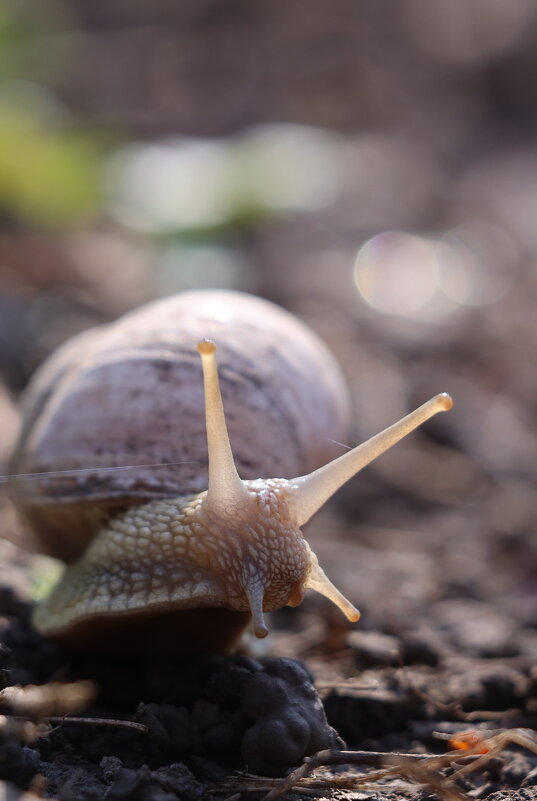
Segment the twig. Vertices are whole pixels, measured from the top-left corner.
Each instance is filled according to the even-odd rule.
[[[405,764],[406,760],[403,760],[401,764],[397,769],[397,773],[401,774],[415,783],[423,785],[432,790],[438,795],[446,801],[468,801],[468,796],[456,787],[452,778],[447,778],[438,771],[431,768],[428,762],[416,763],[417,762]]]
[[[142,733],[148,733],[150,729],[145,725],[134,721],[113,719],[73,717],[68,716],[60,717],[49,717],[47,721],[61,725],[67,723],[91,725],[109,727],[132,729]]]
[[[7,707],[15,715],[38,719],[52,715],[65,715],[81,711],[89,705],[96,695],[97,691],[96,685],[90,681],[82,680],[68,683],[52,682],[42,685],[11,685],[0,690],[0,704]]]
[[[303,764],[290,774],[276,787],[272,788],[262,801],[275,801],[302,779],[307,777],[320,766],[341,765],[366,766],[383,769],[378,774],[369,774],[363,778],[368,782],[381,778],[389,774],[398,772],[411,777],[419,775],[424,775],[422,766],[426,763],[431,780],[437,785],[442,778],[440,774],[435,773],[434,769],[448,766],[455,761],[470,763],[478,759],[478,755],[469,755],[451,752],[442,755],[355,751],[343,751],[323,750],[306,759]],[[463,796],[450,787],[450,798],[462,801]]]
[[[315,686],[318,691],[327,691],[338,689],[345,690],[370,691],[379,689],[378,683],[360,684],[353,679],[347,679],[347,680],[319,682],[320,681],[315,681]]]

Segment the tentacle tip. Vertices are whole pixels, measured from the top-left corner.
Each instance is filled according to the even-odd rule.
[[[439,411],[448,411],[452,409],[454,404],[452,397],[448,393],[444,392],[436,396],[436,403],[438,407]]]
[[[216,351],[217,347],[215,342],[209,339],[205,339],[198,343],[197,350],[201,357],[206,356],[212,356]]]

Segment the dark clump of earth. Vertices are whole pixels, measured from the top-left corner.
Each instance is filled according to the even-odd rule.
[[[32,685],[54,680],[91,679],[99,689],[95,702],[85,712],[85,724],[66,721],[29,743],[15,729],[6,727],[0,736],[0,777],[22,788],[31,787],[36,776],[44,777],[47,793],[60,799],[142,799],[201,799],[207,782],[223,782],[230,771],[238,769],[265,776],[281,776],[305,757],[325,748],[343,748],[344,743],[327,721],[324,708],[306,666],[290,658],[271,659],[264,663],[245,656],[211,657],[184,665],[163,662],[134,665],[119,661],[71,659],[30,627],[30,607],[7,589],[0,594],[0,612],[8,624],[1,634],[2,686]],[[125,719],[142,725],[137,728],[120,727]],[[112,723],[92,725],[90,718]]]

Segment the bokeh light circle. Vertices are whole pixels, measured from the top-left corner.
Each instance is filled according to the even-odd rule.
[[[387,231],[372,237],[359,249],[354,268],[354,280],[359,293],[368,304],[383,312],[404,316],[412,316],[430,302],[438,288],[438,265],[433,242],[413,234],[403,232]]]

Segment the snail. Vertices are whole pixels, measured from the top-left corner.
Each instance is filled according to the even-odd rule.
[[[330,582],[300,530],[337,489],[369,462],[437,412],[451,408],[451,397],[442,393],[372,439],[332,461],[335,440],[344,438],[350,416],[347,390],[336,361],[319,339],[291,314],[263,299],[233,292],[203,290],[185,293],[148,304],[107,326],[85,332],[62,346],[37,372],[24,398],[22,432],[12,463],[12,473],[40,474],[40,482],[18,482],[15,499],[41,550],[68,563],[51,595],[37,606],[33,620],[38,631],[73,650],[117,654],[230,652],[251,620],[257,638],[267,634],[264,612],[300,604],[308,587],[330,598],[352,622],[360,613]]]

